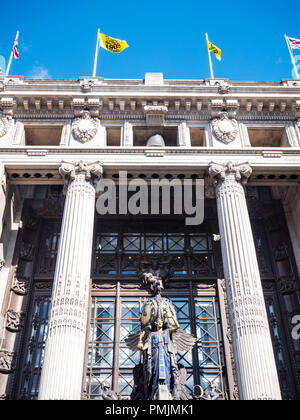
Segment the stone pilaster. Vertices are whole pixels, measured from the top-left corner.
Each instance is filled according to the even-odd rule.
[[[191,147],[191,143],[190,130],[185,121],[181,123],[178,128],[178,145],[182,147]]]
[[[133,145],[133,126],[130,122],[126,121],[125,120],[123,127],[122,127],[121,146],[124,147],[132,147]]]
[[[242,164],[219,164],[211,163],[209,167],[209,174],[216,187],[217,204],[223,262],[231,324],[234,353],[237,370],[240,399],[245,400],[280,400],[281,396],[267,316],[258,265],[247,206],[243,184],[245,184],[252,173],[252,169],[248,163]]]
[[[54,282],[52,297],[52,301],[41,381],[39,397],[40,400],[80,400],[81,396],[83,375],[88,309],[90,293],[90,277],[95,204],[95,188],[94,181],[101,177],[103,170],[100,162],[92,163],[71,163],[63,162],[59,170],[67,185],[67,190]]]

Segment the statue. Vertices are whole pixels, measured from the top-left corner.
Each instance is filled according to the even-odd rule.
[[[102,399],[105,400],[118,400],[119,398],[117,394],[112,390],[110,389],[110,385],[106,380],[102,385],[103,392],[102,393]]]
[[[218,386],[213,382],[214,383],[209,382],[209,388],[204,391],[202,387],[198,385],[194,386],[194,390],[192,395],[194,400],[211,400],[213,401],[219,399],[222,395],[222,393],[218,391]],[[200,394],[198,393],[197,395],[196,390],[198,389],[200,390]]]
[[[140,350],[143,355],[143,362],[135,367],[134,374],[134,378],[135,384],[131,399],[147,400],[186,400],[190,397],[185,390],[186,372],[183,366],[177,364],[176,356],[178,351],[184,351],[191,350],[197,340],[190,334],[188,334],[181,330],[177,318],[175,309],[172,303],[169,299],[162,297],[161,293],[164,288],[163,283],[162,275],[167,277],[167,270],[164,268],[161,275],[158,265],[155,263],[154,267],[148,271],[144,271],[140,270],[139,275],[144,283],[149,285],[151,290],[154,292],[154,296],[145,303],[140,314],[141,329],[138,333],[130,335],[126,340],[127,345],[132,351]],[[146,261],[142,261],[143,267]]]
[[[221,392],[218,391],[218,386],[214,383],[210,383],[210,390],[206,390],[202,398],[204,400],[216,400],[221,396]]]

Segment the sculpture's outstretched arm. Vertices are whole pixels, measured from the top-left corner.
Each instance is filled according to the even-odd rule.
[[[174,332],[178,330],[180,327],[175,313],[173,314],[169,306],[168,306],[166,310],[166,315],[168,320],[170,324],[170,332]]]
[[[144,351],[148,349],[148,343],[147,341],[144,345],[143,342],[143,338],[145,337],[146,331],[141,331],[139,335],[139,342],[137,346],[137,349],[141,351]]]

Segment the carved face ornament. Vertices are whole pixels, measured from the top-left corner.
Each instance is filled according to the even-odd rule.
[[[227,113],[223,112],[220,116],[220,118],[215,119],[212,121],[212,125],[213,131],[217,139],[221,141],[226,144],[228,144],[235,140],[237,136],[238,132],[238,125],[236,120],[235,119],[231,119],[229,118]]]
[[[83,143],[85,143],[93,139],[97,133],[98,126],[97,121],[94,117],[93,119],[88,112],[84,112],[80,118],[75,119],[75,120],[73,124],[73,134],[76,139]]]

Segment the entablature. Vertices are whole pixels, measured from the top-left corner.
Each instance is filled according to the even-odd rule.
[[[154,178],[181,179],[190,178],[195,179],[205,177],[209,164],[213,161],[217,163],[231,162],[236,163],[247,162],[251,165],[253,172],[250,182],[256,185],[297,185],[300,181],[300,151],[294,148],[268,149],[257,148],[232,150],[209,148],[192,150],[188,148],[164,148],[164,154],[151,156],[147,154],[148,148],[137,147],[133,148],[120,148],[108,147],[100,149],[85,149],[84,154],[80,148],[75,149],[51,147],[42,149],[32,147],[20,148],[0,148],[1,160],[5,167],[10,182],[14,184],[59,184],[63,183],[58,173],[58,169],[62,161],[83,161],[92,162],[98,159],[102,162],[104,169],[104,176],[117,180],[119,171],[127,171],[129,179],[135,178],[150,179]]]
[[[267,82],[232,82],[227,79],[179,80],[164,80],[159,84],[150,85],[143,80],[118,80],[98,78],[81,78],[77,80],[31,80],[21,77],[0,77],[0,107],[4,112],[10,110],[16,119],[22,120],[35,119],[68,119],[73,118],[83,109],[88,109],[96,116],[102,119],[145,119],[144,110],[145,106],[159,106],[168,107],[165,119],[209,119],[222,110],[230,111],[244,119],[276,119],[281,120],[300,118],[300,85],[297,81]]]

